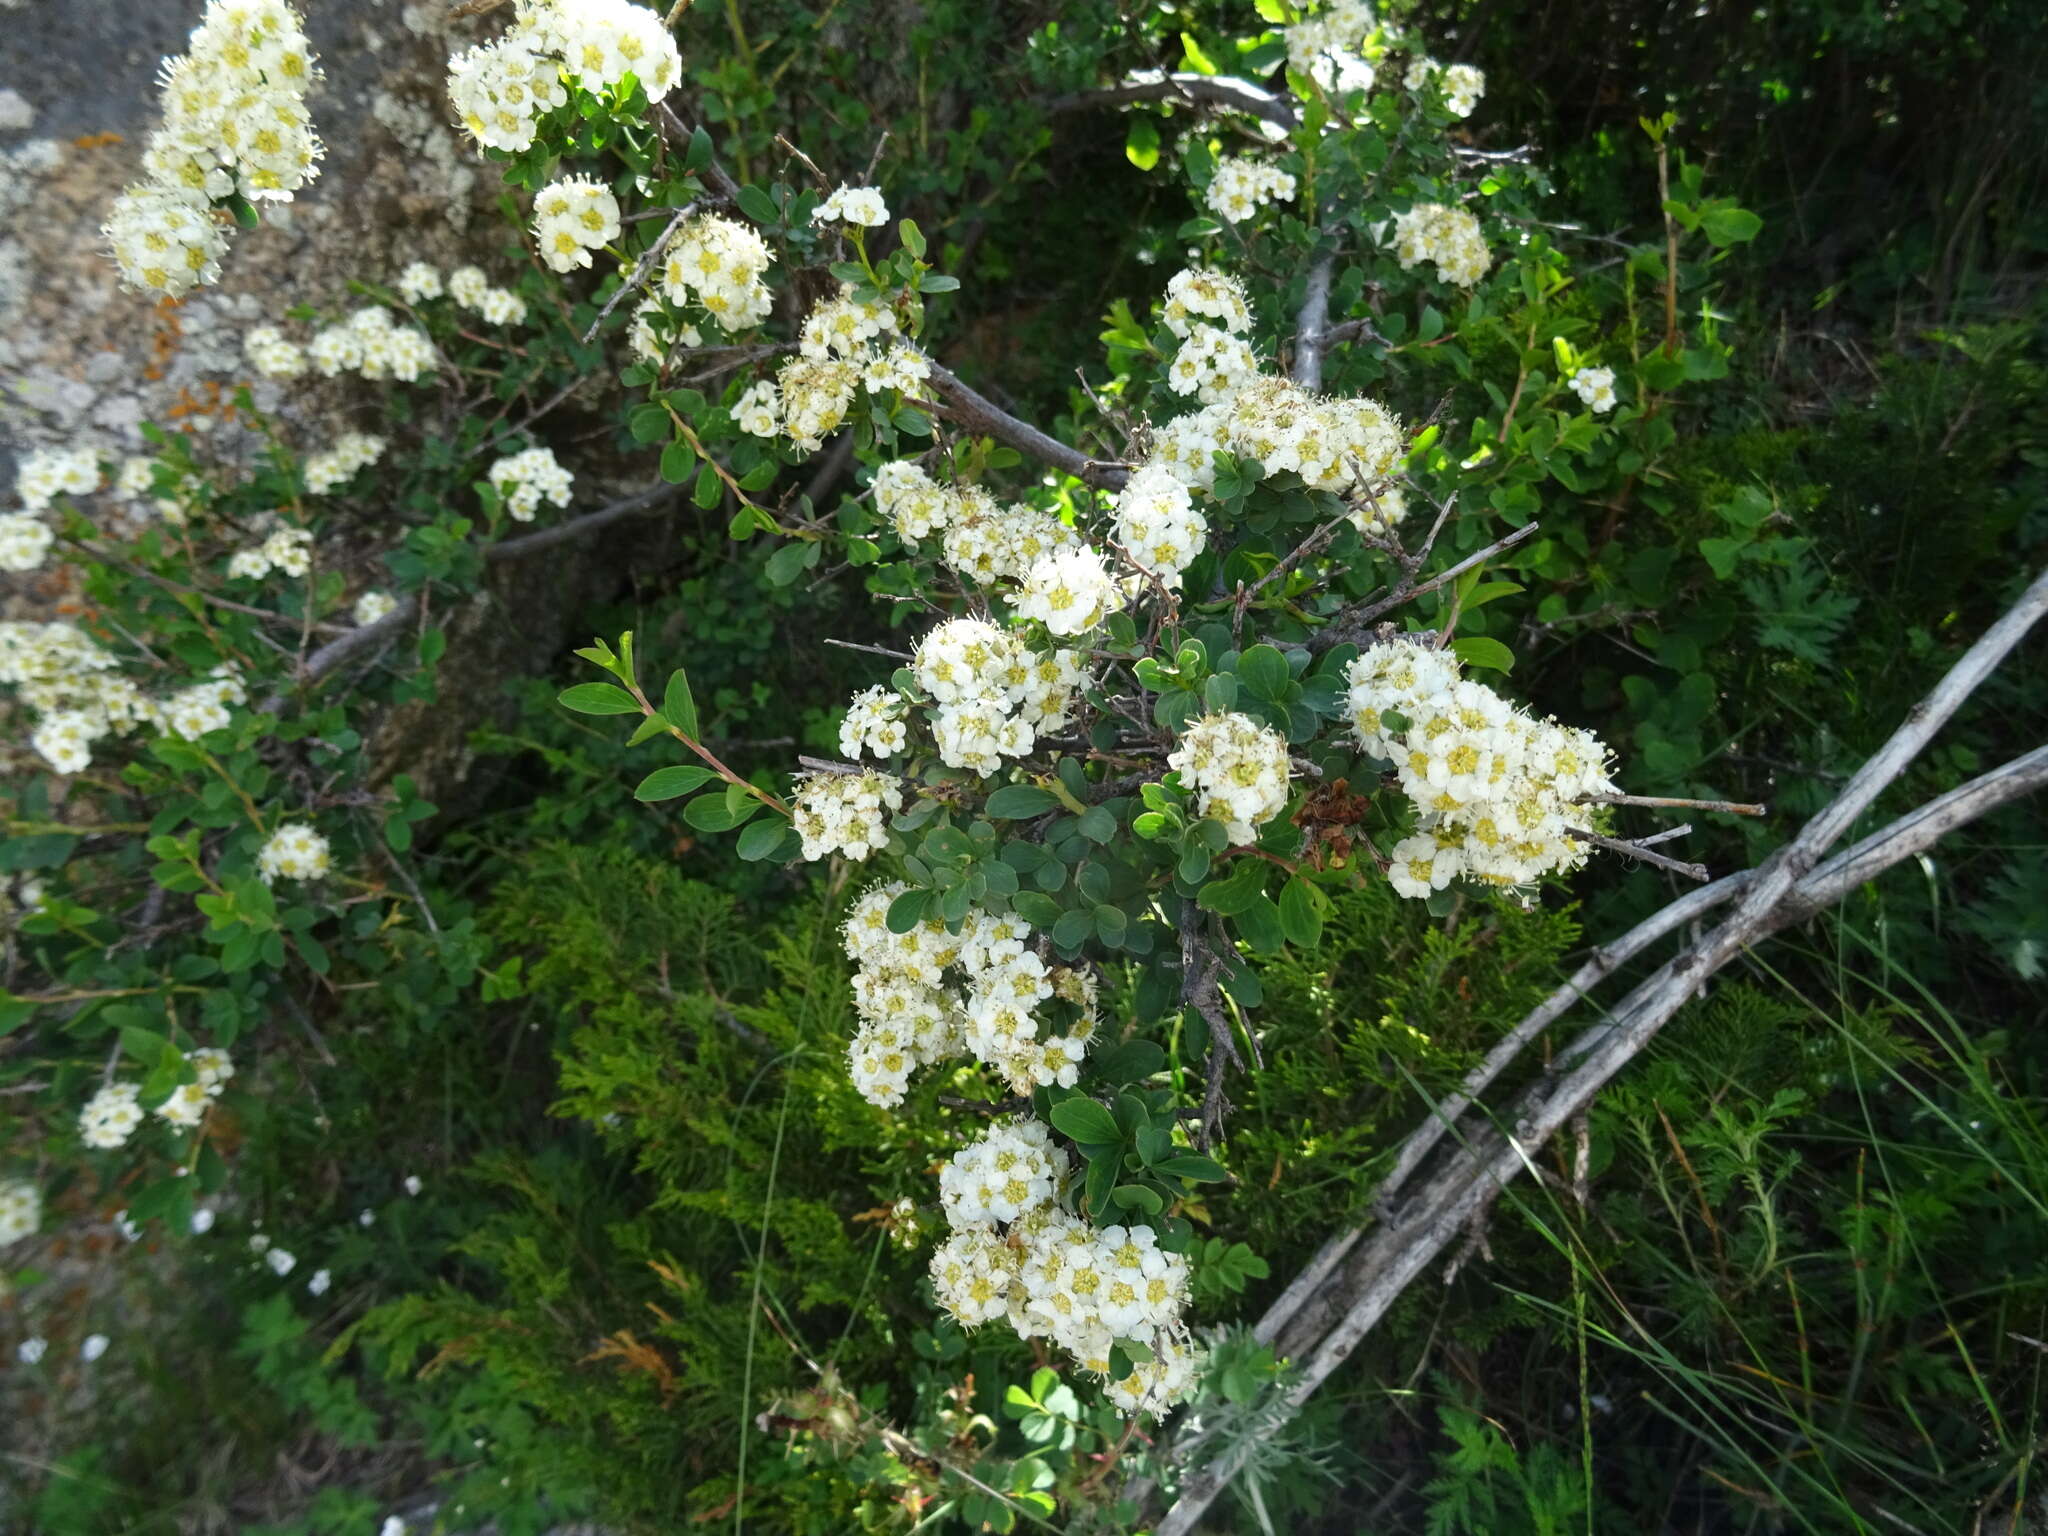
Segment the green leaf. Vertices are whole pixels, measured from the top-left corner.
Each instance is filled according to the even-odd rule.
[[[1225,878],[1211,881],[1203,887],[1197,898],[1199,906],[1227,917],[1238,915],[1262,898],[1265,875],[1264,865],[1247,857]]]
[[[1718,248],[1753,240],[1761,229],[1764,222],[1756,213],[1739,207],[1709,207],[1702,212],[1700,224],[1710,241]]]
[[[674,765],[658,769],[647,775],[635,790],[635,800],[650,803],[676,798],[694,791],[717,777],[711,770],[695,765]]]
[[[586,683],[572,686],[558,695],[558,703],[569,710],[594,715],[639,714],[640,707],[625,690],[609,683]]]
[[[1284,887],[1278,904],[1281,924],[1288,941],[1304,949],[1311,949],[1319,942],[1323,921],[1317,900],[1317,893],[1309,883],[1299,878],[1292,878]]]
[[[1153,1165],[1155,1171],[1163,1175],[1183,1178],[1196,1182],[1222,1182],[1229,1177],[1226,1169],[1213,1159],[1201,1154],[1182,1151]]]
[[[771,585],[786,586],[795,582],[804,571],[818,561],[820,545],[809,542],[797,542],[784,545],[774,553],[766,563],[764,572]]]
[[[1207,76],[1213,76],[1219,73],[1218,67],[1207,55],[1192,34],[1184,31],[1180,34],[1183,45],[1185,62],[1188,68]]]
[[[723,495],[723,485],[714,467],[707,461],[699,471],[692,494],[692,501],[698,508],[707,510],[719,506]]]
[[[1049,897],[1035,891],[1019,891],[1010,898],[1011,908],[1035,927],[1048,930],[1058,923],[1064,910]]]
[[[1144,1185],[1127,1184],[1116,1186],[1110,1194],[1113,1202],[1127,1209],[1139,1210],[1149,1215],[1157,1215],[1164,1207],[1164,1202],[1156,1191]]]
[[[1107,806],[1099,805],[1092,807],[1078,818],[1077,827],[1083,836],[1098,844],[1106,844],[1115,835],[1118,823],[1115,814]]]
[[[1139,1082],[1162,1070],[1166,1060],[1164,1050],[1154,1042],[1146,1040],[1129,1040],[1096,1052],[1090,1063],[1092,1073],[1103,1082],[1115,1084]]]
[[[1078,1143],[1109,1146],[1121,1144],[1122,1134],[1110,1112],[1094,1100],[1084,1097],[1068,1098],[1051,1108],[1049,1119],[1054,1127]]]
[[[684,820],[696,830],[713,833],[729,831],[747,818],[730,808],[723,792],[712,792],[690,801],[684,810]]]
[[[938,293],[956,291],[960,286],[959,278],[953,276],[931,273],[920,275],[917,281],[917,288],[922,293]]]
[[[693,740],[700,739],[700,725],[694,699],[684,670],[678,668],[669,677],[664,694],[660,713],[674,728]]]
[[[751,184],[740,188],[737,195],[737,202],[740,209],[748,218],[759,224],[774,225],[780,221],[780,215],[772,199],[761,189]]]
[[[667,483],[680,485],[689,480],[696,465],[695,451],[687,441],[678,439],[669,443],[661,455],[659,471],[661,479]]]
[[[671,435],[672,425],[667,409],[661,404],[649,402],[638,405],[629,413],[628,422],[629,431],[635,442],[644,445],[661,441]]]
[[[1463,664],[1509,673],[1514,663],[1514,655],[1508,647],[1497,640],[1481,636],[1471,636],[1453,640],[1452,652]]]
[[[1239,683],[1259,698],[1274,700],[1291,680],[1291,673],[1285,658],[1277,648],[1262,644],[1254,646],[1242,654],[1235,670]]]
[[[1151,117],[1140,114],[1131,116],[1127,130],[1126,157],[1138,170],[1149,172],[1156,166],[1160,157],[1160,141],[1156,123]]]
[[[933,894],[930,890],[912,889],[899,894],[891,903],[886,918],[887,926],[892,933],[900,934],[909,932],[925,919]]]
[[[768,859],[774,855],[790,829],[789,824],[777,816],[752,822],[742,831],[737,843],[737,853],[742,860],[759,861]]]
[[[921,259],[926,255],[927,247],[925,238],[915,221],[905,217],[899,223],[899,237],[903,245],[915,257]]]
[[[1028,819],[1058,808],[1060,802],[1056,796],[1036,786],[1017,784],[1004,786],[994,791],[983,806],[984,814],[995,819],[1016,820]]]

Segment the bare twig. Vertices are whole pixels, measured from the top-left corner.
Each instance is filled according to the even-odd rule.
[[[1579,797],[1575,803],[1594,805],[1623,805],[1654,808],[1689,809],[1756,817],[1768,815],[1768,807],[1762,804],[1686,798],[1641,796],[1618,793],[1596,793]]]
[[[1712,878],[1706,865],[1675,860],[1648,850],[1648,840],[1630,841],[1616,839],[1575,827],[1565,827],[1564,834],[1572,838],[1674,872],[1703,883]],[[1675,832],[1667,835],[1680,835]]]
[[[1070,93],[1049,99],[1044,106],[1053,113],[1119,106],[1141,101],[1175,100],[1191,105],[1211,105],[1251,115],[1290,131],[1299,126],[1295,110],[1284,100],[1247,81],[1231,76],[1207,76],[1191,72],[1169,74],[1144,70],[1116,86]]]
[[[1540,525],[1534,521],[1497,540],[1424,583],[1415,584],[1411,577],[1405,578],[1382,599],[1341,610],[1307,640],[1306,645],[1311,652],[1325,651],[1340,643],[1360,641],[1366,635],[1368,626],[1382,615],[1408,602],[1434,591],[1488,560],[1533,536]]]
[[[1276,1403],[1290,1417],[1353,1350],[1403,1292],[1531,1162],[1534,1149],[1575,1118],[1716,970],[1765,936],[1807,918],[1860,883],[1922,850],[1950,830],[2048,784],[2048,747],[2038,748],[1920,808],[1822,864],[1817,856],[1863,813],[2048,608],[2048,574],[2036,579],[2016,605],[1973,646],[1827,808],[1759,868],[1703,888],[1672,904],[1590,963],[1509,1037],[1523,1046],[1623,958],[1713,906],[1740,897],[1737,909],[1699,942],[1649,975],[1601,1022],[1588,1027],[1492,1127],[1477,1130],[1419,1193],[1398,1203],[1383,1197],[1379,1230],[1339,1234],[1282,1297],[1287,1313],[1261,1321],[1259,1335],[1304,1366]],[[1246,1447],[1234,1445],[1182,1483],[1179,1500],[1155,1528],[1159,1536],[1186,1536],[1244,1462]],[[1405,1147],[1387,1184],[1397,1187],[1422,1163],[1415,1145],[1434,1145],[1470,1098],[1464,1095],[1438,1108]],[[1498,1071],[1493,1054],[1466,1086]]]
[[[1294,382],[1304,389],[1314,391],[1321,387],[1323,358],[1327,348],[1328,316],[1336,253],[1334,249],[1319,254],[1310,264],[1306,276],[1304,301],[1298,313],[1292,374]]]
[[[1090,485],[1107,490],[1121,489],[1129,477],[1128,467],[1093,460],[1004,411],[963,382],[949,370],[935,362],[930,365],[930,380],[949,416],[971,431],[983,433]]]
[[[593,341],[604,322],[626,297],[635,292],[644,284],[652,270],[683,223],[697,211],[698,205],[693,201],[678,209],[660,235],[641,255],[628,278],[607,300],[581,338],[586,345]]]

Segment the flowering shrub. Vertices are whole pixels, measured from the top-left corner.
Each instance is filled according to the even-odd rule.
[[[255,444],[251,464],[203,455],[197,435],[157,432],[151,457],[115,466],[66,450],[29,459],[0,530],[0,564],[36,570],[59,552],[81,581],[79,621],[0,630],[0,676],[15,689],[40,767],[19,793],[9,860],[36,987],[4,998],[9,1077],[43,1073],[33,1106],[54,1151],[141,1176],[128,1215],[184,1230],[227,1173],[214,1138],[240,1043],[297,987],[378,986],[400,972],[467,989],[488,955],[474,931],[437,919],[406,858],[430,806],[407,777],[376,778],[365,743],[381,706],[431,698],[446,643],[437,615],[525,537],[573,533],[593,467],[546,418],[582,379],[670,485],[727,514],[734,539],[772,539],[771,582],[854,570],[909,631],[844,711],[838,760],[809,761],[786,783],[707,741],[684,668],[649,693],[630,636],[580,652],[609,675],[562,695],[571,711],[638,717],[635,744],[665,734],[690,755],[641,782],[698,834],[736,833],[739,860],[869,863],[842,927],[859,1024],[843,1044],[850,1081],[877,1110],[947,1087],[986,1107],[991,1125],[939,1173],[947,1233],[930,1263],[935,1296],[957,1322],[1051,1340],[1123,1410],[1158,1414],[1195,1391],[1200,1357],[1188,1313],[1202,1273],[1190,1208],[1219,1180],[1232,1071],[1258,1059],[1256,956],[1314,949],[1334,891],[1369,881],[1439,904],[1457,882],[1527,896],[1607,842],[1617,767],[1593,735],[1524,710],[1474,676],[1513,665],[1493,608],[1575,553],[1532,536],[1543,483],[1583,496],[1663,473],[1662,393],[1714,375],[1718,350],[1599,330],[1564,297],[1581,276],[1539,213],[1542,172],[1459,139],[1485,83],[1467,66],[1438,67],[1348,3],[1303,16],[1269,4],[1242,65],[1286,82],[1250,121],[1201,119],[1164,165],[1186,183],[1186,258],[1152,310],[1113,301],[1094,396],[1076,418],[1092,459],[991,407],[930,355],[955,279],[867,176],[742,184],[670,102],[681,60],[655,12],[623,0],[536,0],[448,66],[450,110],[504,176],[528,269],[516,282],[413,262],[348,312],[251,328],[244,354],[257,374],[377,385],[378,428],[297,445],[243,393],[219,414]],[[236,202],[298,185],[241,126],[245,110],[304,129],[285,83],[310,70],[288,10],[214,5],[177,77],[213,69],[254,100],[229,115],[173,102],[205,196],[134,193],[176,261],[136,276],[134,239],[113,236],[129,276],[172,296],[211,271]],[[830,508],[779,482],[830,439],[850,444],[860,492]],[[1682,166],[1675,199],[1715,250],[1745,227]],[[404,531],[374,562],[340,535],[370,505]],[[1451,373],[1479,405],[1459,420],[1434,419],[1420,395]]]

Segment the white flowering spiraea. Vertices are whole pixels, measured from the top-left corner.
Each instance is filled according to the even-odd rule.
[[[852,227],[865,228],[880,227],[888,222],[889,212],[880,190],[869,187],[840,186],[812,212],[812,222],[817,224],[842,223]]]
[[[1052,635],[1069,636],[1086,633],[1123,606],[1122,595],[1103,557],[1091,548],[1073,547],[1046,554],[1029,568],[1015,603],[1019,617],[1041,622]]]
[[[876,686],[857,694],[850,704],[840,729],[840,750],[846,757],[858,759],[864,752],[881,759],[900,755],[908,745],[907,700],[888,687]]]
[[[351,614],[356,624],[360,626],[376,624],[395,610],[397,602],[393,596],[385,591],[373,589],[361,593],[352,607]]]
[[[1242,714],[1224,711],[1189,723],[1167,761],[1190,791],[1201,814],[1222,822],[1233,843],[1250,844],[1256,840],[1258,827],[1273,819],[1287,804],[1290,772],[1286,739],[1271,728]]]
[[[0,1250],[38,1231],[41,1219],[41,1193],[36,1185],[24,1179],[0,1179]]]
[[[1434,263],[1442,280],[1464,288],[1475,287],[1493,263],[1477,218],[1463,207],[1421,202],[1394,218],[1393,241],[1399,265],[1406,271],[1425,261]]]
[[[1611,369],[1603,367],[1582,367],[1576,371],[1570,380],[1570,386],[1584,404],[1596,414],[1603,414],[1613,409],[1618,399],[1614,386],[1615,375]]]
[[[147,179],[126,189],[115,202],[104,231],[125,281],[138,288],[173,299],[217,279],[230,225],[214,208],[232,199],[286,201],[317,174],[322,149],[303,99],[319,72],[296,12],[281,0],[211,0],[185,54],[163,61],[161,123],[150,135],[143,163]]]
[[[447,92],[460,122],[481,147],[515,153],[532,146],[542,117],[566,103],[572,85],[598,98],[615,100],[629,78],[638,83],[648,103],[659,102],[680,81],[681,61],[673,39],[657,14],[628,0],[527,0],[519,6],[513,27],[501,38],[451,57]]]
[[[1403,85],[1411,91],[1424,91],[1433,84],[1441,93],[1445,107],[1455,118],[1469,117],[1486,90],[1485,74],[1474,66],[1463,64],[1444,66],[1428,56],[1419,56],[1411,61],[1404,75]]]
[[[1313,80],[1327,92],[1340,96],[1359,90],[1371,90],[1377,73],[1367,51],[1374,46],[1378,23],[1371,7],[1362,0],[1330,0],[1312,15],[1302,17],[1285,28],[1289,65],[1292,70]]]
[[[794,824],[802,840],[802,857],[813,862],[837,851],[856,862],[862,861],[888,840],[887,815],[903,807],[901,781],[870,769],[854,773],[817,773],[799,782],[793,804]]]
[[[557,273],[591,266],[593,251],[601,250],[620,234],[620,208],[609,187],[590,177],[566,177],[548,186],[536,197],[534,231],[542,259]]]
[[[1416,831],[1392,849],[1389,881],[1402,896],[1425,896],[1463,877],[1500,887],[1518,887],[1583,864],[1590,849],[1570,831],[1585,824],[1584,797],[1612,792],[1607,747],[1587,731],[1530,716],[1483,685],[1460,677],[1455,657],[1404,641],[1371,647],[1348,670],[1353,729],[1365,752],[1392,760],[1403,791],[1417,809]]]
[[[259,852],[257,862],[258,875],[267,886],[279,879],[314,880],[326,874],[331,865],[330,844],[322,834],[302,823],[287,823],[274,831]]]
[[[140,1085],[130,1082],[112,1082],[97,1090],[81,1110],[79,1125],[81,1137],[89,1147],[105,1150],[122,1146],[143,1121],[144,1115],[138,1102]]]
[[[1029,1117],[995,1122],[982,1138],[959,1151],[941,1170],[941,1196],[952,1232],[933,1254],[929,1270],[940,1304],[966,1328],[1003,1320],[1022,1338],[1049,1337],[1091,1375],[1109,1378],[1112,1352],[1121,1341],[1141,1345],[1144,1359],[1108,1385],[1110,1399],[1126,1412],[1160,1414],[1183,1398],[1193,1385],[1196,1362],[1183,1317],[1189,1294],[1189,1264],[1184,1256],[1162,1250],[1150,1225],[1094,1227],[1064,1208],[1074,1174],[1071,1161],[1043,1123]]]
[[[312,494],[326,494],[347,483],[361,470],[378,462],[386,450],[386,440],[377,436],[352,431],[343,433],[330,447],[308,456],[303,467],[307,491]]]
[[[1275,202],[1290,201],[1295,197],[1297,188],[1295,177],[1274,165],[1245,156],[1226,156],[1217,161],[1205,194],[1206,206],[1226,222],[1236,224],[1253,217],[1261,207]]]
[[[570,503],[573,474],[559,463],[550,449],[538,446],[500,458],[493,463],[486,477],[496,492],[506,513],[517,522],[533,521],[544,502],[565,509]]]

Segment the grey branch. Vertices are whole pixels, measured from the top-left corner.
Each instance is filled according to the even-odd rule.
[[[586,537],[617,521],[660,505],[678,494],[678,488],[662,482],[571,521],[485,547],[483,556],[488,562],[524,558],[569,541]],[[418,597],[407,597],[377,622],[349,630],[309,654],[300,673],[300,682],[313,683],[359,653],[393,640],[419,615]]]
[[[1045,104],[1052,113],[1120,106],[1142,101],[1176,101],[1191,105],[1210,105],[1251,115],[1290,132],[1300,125],[1296,112],[1285,100],[1248,81],[1228,76],[1207,76],[1191,72],[1171,73],[1147,71],[1132,75],[1119,85],[1076,92],[1053,98]]]
[[[1130,476],[1124,465],[1093,460],[1008,413],[971,388],[949,370],[934,362],[930,368],[930,381],[950,417],[969,430],[981,432],[1090,485],[1107,490],[1120,490]]]
[[[1760,939],[1812,916],[1863,882],[1930,846],[1945,834],[2048,784],[2048,746],[2042,746],[1935,799],[1822,863],[1819,856],[1851,826],[2048,609],[2047,573],[1960,660],[1832,802],[1762,866],[1690,892],[1599,953],[1518,1026],[1405,1143],[1378,1201],[1379,1226],[1368,1236],[1361,1227],[1334,1235],[1257,1326],[1257,1335],[1303,1366],[1276,1401],[1283,1418],[1295,1413],[1368,1334],[1398,1298],[1531,1163],[1543,1142],[1574,1118],[1713,974]],[[1635,987],[1604,1021],[1587,1027],[1501,1115],[1460,1132],[1457,1121],[1508,1064],[1600,980],[1657,939],[1733,899],[1739,904],[1726,919]],[[1156,1528],[1158,1536],[1186,1536],[1244,1463],[1247,1447],[1227,1449],[1184,1481],[1179,1499]],[[1458,1148],[1412,1197],[1400,1193],[1447,1132],[1459,1131]]]
[[[581,338],[586,345],[593,341],[604,322],[623,300],[642,286],[683,223],[697,211],[697,203],[691,202],[678,209],[668,224],[654,242],[642,253],[630,275],[605,303]]]
[[[1304,301],[1298,314],[1293,369],[1293,382],[1307,390],[1316,391],[1321,387],[1324,355],[1329,345],[1328,315],[1336,255],[1332,249],[1317,256],[1307,270]]]

